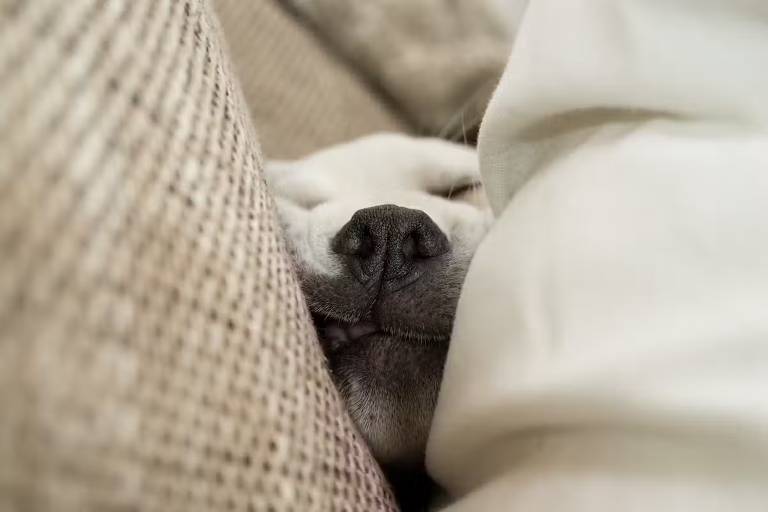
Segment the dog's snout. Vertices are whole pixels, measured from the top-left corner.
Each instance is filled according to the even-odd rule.
[[[355,264],[353,268],[365,279],[380,275],[383,280],[402,279],[412,274],[418,261],[436,257],[448,252],[449,242],[440,229],[424,211],[391,205],[381,205],[358,210],[336,235],[332,242],[332,250],[337,253],[349,256]]]

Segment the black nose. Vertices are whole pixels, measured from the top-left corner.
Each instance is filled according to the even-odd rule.
[[[448,252],[449,244],[447,238],[427,214],[420,210],[406,208],[393,205],[381,205],[358,210],[332,240],[331,247],[334,252],[348,256],[351,269],[360,279],[365,281],[378,276],[385,281],[407,278],[416,274],[420,263]]]

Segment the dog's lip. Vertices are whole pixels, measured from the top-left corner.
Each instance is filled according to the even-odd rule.
[[[341,319],[331,315],[312,312],[312,316],[321,342],[328,350],[334,351],[350,342],[360,340],[374,334],[382,335],[419,342],[446,342],[450,336],[445,336],[422,332],[418,330],[401,326],[395,326],[384,324],[370,316],[366,316],[356,320]]]
[[[364,320],[359,322],[349,323],[338,321],[333,321],[327,322],[325,327],[326,331],[326,335],[336,336],[340,337],[343,336],[348,339],[353,340],[358,339],[367,335],[382,331],[378,324],[370,320]]]
[[[368,318],[355,321],[349,321],[338,319],[328,315],[313,313],[313,319],[318,333],[318,337],[324,350],[329,354],[337,351],[352,342],[373,334],[382,332],[380,326],[374,321]]]

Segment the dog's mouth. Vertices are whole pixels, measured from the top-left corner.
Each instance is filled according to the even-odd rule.
[[[353,342],[362,341],[372,335],[377,335],[397,338],[406,341],[430,341],[434,342],[447,341],[448,337],[420,332],[406,328],[402,325],[398,326],[387,325],[369,315],[357,320],[347,321],[339,319],[323,314],[313,312],[312,316],[322,347],[327,354],[332,354]]]
[[[351,417],[379,462],[405,467],[420,466],[423,460],[426,441],[440,383],[448,346],[448,342],[425,342],[399,335],[389,328],[386,316],[378,318],[375,312],[354,321],[346,321],[316,313],[312,315],[330,375],[347,407]]]
[[[329,354],[337,351],[350,343],[361,339],[372,334],[384,332],[378,323],[371,318],[366,318],[356,321],[348,322],[316,313],[312,315],[319,338],[324,350]]]

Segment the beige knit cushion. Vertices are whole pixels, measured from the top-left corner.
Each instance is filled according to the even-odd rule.
[[[329,145],[345,141],[376,131],[407,131],[408,127],[346,64],[331,54],[310,30],[282,8],[276,0],[215,0],[214,4],[221,20],[228,45],[250,109],[258,127],[263,149],[268,158],[295,158]]]
[[[418,128],[426,133],[461,140],[464,131],[477,126],[507,61],[512,43],[511,33],[488,0],[280,0],[281,4],[291,8],[305,22],[314,26],[321,38],[345,57],[349,63],[387,94]]]
[[[0,475],[0,511],[184,511],[235,511],[392,510],[391,498],[375,465],[355,432],[327,376],[306,311],[275,227],[272,205],[261,178],[258,148],[210,8],[200,1],[140,0],[0,0]]]

